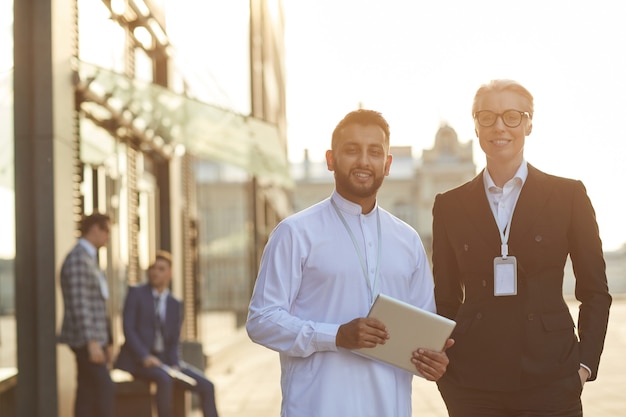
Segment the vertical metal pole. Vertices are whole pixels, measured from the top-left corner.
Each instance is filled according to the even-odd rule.
[[[57,317],[57,267],[75,240],[73,179],[74,173],[74,95],[72,81],[71,59],[76,53],[76,0],[15,0],[14,5],[14,88],[16,255],[15,261],[18,377],[16,407],[17,417],[57,417],[59,406],[56,332],[58,328]]]
[[[54,244],[44,251],[41,242],[54,235],[54,227],[52,157],[52,107],[51,29],[50,2],[27,0],[15,2],[15,21],[14,25],[15,55],[14,88],[16,244],[15,272],[16,278],[17,362],[19,371],[16,404],[18,417],[43,416],[38,404],[47,404],[52,415],[56,416],[57,401],[56,388],[55,327],[54,278]],[[43,382],[42,374],[49,374],[48,385]],[[48,293],[47,299],[41,298],[44,292]],[[41,334],[48,333],[47,341]],[[43,41],[46,34],[48,42]]]

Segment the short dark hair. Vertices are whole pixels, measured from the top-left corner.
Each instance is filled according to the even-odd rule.
[[[158,260],[162,260],[166,262],[167,262],[170,267],[172,266],[172,256],[170,252],[163,250],[158,250],[156,253],[155,258],[155,262]]]
[[[373,110],[362,109],[358,109],[347,114],[337,125],[333,131],[331,145],[331,149],[335,150],[345,127],[351,124],[368,125],[375,125],[381,128],[385,135],[385,144],[389,149],[390,132],[390,128],[388,123],[381,113]]]
[[[91,229],[95,224],[99,227],[104,230],[108,229],[110,221],[110,216],[97,212],[95,212],[82,218],[80,226],[80,231],[82,236],[86,235]]]

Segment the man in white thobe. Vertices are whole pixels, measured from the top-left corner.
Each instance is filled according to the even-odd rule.
[[[264,252],[249,309],[247,331],[253,341],[279,352],[282,372],[281,383],[283,397],[281,417],[379,417],[384,416],[411,417],[411,385],[413,373],[354,354],[351,350],[384,343],[390,337],[381,321],[366,317],[375,295],[383,293],[429,311],[435,311],[432,276],[422,243],[415,230],[377,205],[376,194],[389,170],[392,158],[389,152],[389,126],[380,113],[369,110],[358,110],[348,114],[334,129],[331,149],[326,154],[328,168],[335,174],[335,190],[329,198],[282,221],[272,233]],[[446,353],[417,349],[412,358],[417,370],[427,379],[436,381],[444,374],[448,361]],[[446,348],[454,342],[449,339]]]

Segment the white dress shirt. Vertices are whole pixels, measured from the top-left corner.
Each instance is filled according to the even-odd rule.
[[[162,329],[165,321],[167,304],[166,301],[170,291],[166,289],[159,293],[156,289],[152,288],[152,294],[155,300],[155,320],[159,319],[155,324],[155,340],[153,348],[154,352],[162,352],[164,349],[164,341]]]
[[[411,383],[413,375],[403,370],[368,359],[336,346],[335,341],[339,325],[368,314],[372,297],[353,241],[330,201],[327,199],[282,221],[272,233],[264,252],[259,273],[250,305],[247,326],[248,333],[254,341],[279,352],[282,372],[281,381],[283,397],[281,417],[350,417],[411,416]],[[381,292],[427,310],[435,311],[432,277],[428,260],[421,241],[414,229],[377,206],[369,214],[361,215],[361,206],[347,201],[335,192],[331,197],[341,211],[354,236],[365,263],[369,280],[373,279],[380,260],[378,287]],[[381,223],[381,256],[378,260],[378,215]]]
[[[503,187],[498,187],[494,182],[487,168],[484,172],[483,178],[486,194],[499,229],[502,235],[509,224],[513,214],[515,207],[523,186],[528,176],[528,171],[527,162],[523,160],[514,177],[507,181]]]

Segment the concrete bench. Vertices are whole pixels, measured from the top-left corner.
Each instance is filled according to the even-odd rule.
[[[156,407],[153,407],[153,397],[156,390],[156,384],[141,380],[136,380],[130,373],[117,369],[111,370],[111,377],[115,385],[116,407],[116,417],[152,417],[156,416]],[[173,402],[174,416],[179,417],[183,417],[188,416],[191,410],[191,392],[186,390],[175,384]]]
[[[18,372],[16,368],[8,368],[2,367],[0,370],[0,408],[2,417],[16,417],[16,389]]]

